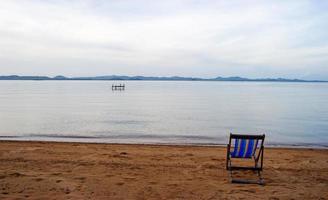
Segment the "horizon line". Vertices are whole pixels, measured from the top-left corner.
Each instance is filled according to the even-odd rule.
[[[176,81],[180,80],[193,81],[256,81],[288,82],[328,82],[328,80],[310,80],[295,78],[283,78],[279,77],[275,78],[271,77],[261,78],[250,78],[239,76],[218,76],[210,78],[197,77],[193,76],[176,76],[178,75],[170,76],[155,76],[133,75],[108,75],[86,76],[70,76],[58,75],[54,76],[40,75],[20,75],[12,74],[10,75],[0,75],[0,80],[140,80],[138,81],[147,80],[163,80],[172,81],[176,80]]]

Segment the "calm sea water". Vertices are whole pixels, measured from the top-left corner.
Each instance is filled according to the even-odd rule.
[[[253,134],[266,133],[266,145],[328,146],[328,83],[273,83],[251,82],[229,82],[139,81],[114,82],[108,81],[0,81],[0,139],[27,140],[66,141],[140,143],[176,143],[199,144],[226,144],[229,132],[238,133]],[[111,83],[125,83],[126,91],[111,91]]]

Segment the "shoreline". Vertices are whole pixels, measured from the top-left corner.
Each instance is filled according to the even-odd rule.
[[[30,142],[35,143],[39,142],[44,143],[61,143],[74,144],[78,143],[83,144],[101,144],[122,145],[143,145],[164,146],[171,146],[194,147],[192,146],[199,147],[197,146],[202,147],[202,146],[207,147],[226,147],[227,143],[226,144],[214,143],[180,143],[150,142],[138,143],[140,142],[110,142],[98,141],[100,142],[94,141],[78,141],[56,140],[28,140],[24,139],[20,140],[15,137],[15,139],[9,139],[11,138],[2,139],[0,136],[0,143],[5,142]],[[281,144],[265,144],[265,148],[282,149],[319,149],[328,150],[328,145],[311,145],[313,144],[305,145],[299,145],[297,144],[293,145],[285,144],[287,145]]]

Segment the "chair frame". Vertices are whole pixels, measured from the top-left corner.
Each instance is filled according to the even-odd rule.
[[[230,133],[229,143],[227,146],[227,148],[226,169],[230,172],[230,179],[232,183],[255,183],[263,185],[264,183],[261,173],[263,170],[263,166],[264,148],[264,144],[265,134],[261,135],[248,135],[234,134]],[[260,147],[256,149],[252,157],[254,160],[254,167],[236,166],[232,166],[231,153],[231,143],[232,139],[255,139],[259,141],[261,141],[260,146]],[[257,181],[241,180],[233,179],[232,176],[232,172],[235,170],[247,170],[256,171],[258,174],[259,180]],[[238,159],[252,159],[250,158],[235,158]],[[259,149],[257,154],[257,149]]]

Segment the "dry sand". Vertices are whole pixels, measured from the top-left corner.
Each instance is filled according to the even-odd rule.
[[[89,144],[77,143],[29,142],[9,142],[1,141],[0,146],[0,199],[328,199],[328,150],[298,149],[265,149],[264,167],[263,176],[266,182],[266,186],[234,184],[229,183],[228,174],[225,168],[226,149],[221,147],[172,146],[138,145]],[[256,178],[252,173],[246,175]]]

